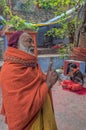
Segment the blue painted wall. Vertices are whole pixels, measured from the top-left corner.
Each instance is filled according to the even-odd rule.
[[[38,56],[38,61],[40,65],[43,72],[47,72],[49,64],[52,58],[53,66],[51,66],[55,69],[57,69],[63,66],[65,58],[66,60],[67,58],[68,57],[62,58],[61,57],[57,55],[58,56],[49,56],[45,55],[47,56]]]

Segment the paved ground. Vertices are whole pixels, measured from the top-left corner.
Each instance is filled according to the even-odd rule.
[[[86,130],[86,95],[78,95],[72,92],[69,92],[62,89],[61,86],[60,87],[57,83],[53,89],[53,97],[54,103],[55,113],[57,125],[59,130]]]
[[[56,84],[53,89],[53,98],[55,113],[56,120],[58,128],[58,130],[86,130],[86,95],[78,95],[74,93],[63,90],[62,89],[60,85],[58,84],[60,83],[56,83]],[[0,130],[8,130],[6,125],[4,124],[2,116],[0,116]],[[0,100],[1,98],[1,92],[0,94]],[[0,107],[1,105],[1,99],[0,101]]]

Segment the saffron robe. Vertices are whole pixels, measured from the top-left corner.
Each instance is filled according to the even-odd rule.
[[[40,112],[44,110],[43,108],[43,105],[47,103],[44,102],[47,101],[48,103],[50,96],[49,98],[48,91],[48,87],[45,81],[46,79],[45,75],[42,72],[37,62],[37,58],[20,50],[16,49],[17,48],[8,47],[4,55],[4,63],[2,67],[1,73],[1,77],[2,95],[3,102],[2,113],[5,115],[9,130],[30,130],[33,126],[37,120],[39,116]],[[52,110],[52,112],[54,124],[54,130],[58,130],[55,123],[54,114]],[[45,130],[47,130],[47,126],[46,129],[42,129]],[[51,129],[48,130],[53,130],[53,128]],[[51,122],[48,122],[45,124],[49,123]],[[49,105],[51,106],[50,102]],[[45,108],[48,106],[46,105],[46,107],[44,107]],[[47,110],[48,112],[48,107]],[[47,116],[46,119],[47,121]],[[47,99],[48,97],[48,101]]]

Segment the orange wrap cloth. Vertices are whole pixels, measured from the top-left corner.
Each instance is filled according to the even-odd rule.
[[[41,109],[47,96],[48,92],[48,87],[45,81],[46,79],[45,75],[42,72],[37,62],[37,61],[36,57],[28,54],[22,51],[15,48],[9,47],[8,48],[5,53],[4,58],[4,63],[1,72],[1,80],[2,92],[3,104],[2,111],[4,115],[5,113],[7,124],[8,122],[9,130],[30,130],[31,127],[33,123]]]

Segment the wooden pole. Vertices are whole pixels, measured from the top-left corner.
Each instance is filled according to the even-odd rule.
[[[9,0],[10,12],[12,16],[12,0]]]

